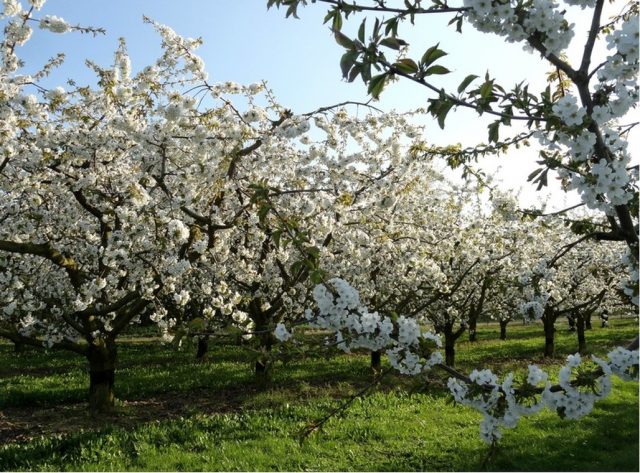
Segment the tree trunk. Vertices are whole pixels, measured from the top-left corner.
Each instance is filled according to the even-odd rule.
[[[198,337],[196,357],[196,361],[202,362],[206,361],[206,357],[208,352],[209,345],[208,347],[209,335],[206,335]]]
[[[587,330],[591,330],[592,328],[591,320],[592,316],[592,313],[589,313],[585,318],[584,323],[585,321],[585,329]]]
[[[269,329],[270,322],[273,322],[267,314],[260,309],[259,304],[259,300],[251,304],[249,315],[255,324],[256,340],[258,344],[258,348],[261,353],[255,363],[254,372],[256,381],[260,384],[267,384],[270,380],[270,374],[271,368],[270,355],[272,347],[274,343],[274,337],[272,333]]]
[[[506,332],[508,321],[499,320],[500,330],[500,340],[506,340],[507,336],[507,332]]]
[[[14,353],[18,354],[24,352],[26,347],[24,344],[18,341],[15,341],[14,344]]]
[[[477,332],[476,334],[477,326],[477,318],[475,317],[471,317],[469,321],[469,341],[472,342],[476,342],[477,340]]]
[[[579,314],[576,319],[577,324],[578,350],[581,355],[585,355],[587,352],[587,348],[585,336],[585,319]]]
[[[450,367],[455,367],[455,340],[453,332],[452,327],[446,326],[444,331],[445,343],[445,364]]]
[[[371,362],[371,368],[375,371],[376,371],[380,370],[381,364],[381,351],[372,351],[371,354],[370,358]]]
[[[544,357],[553,357],[555,349],[554,344],[555,327],[554,326],[555,318],[550,314],[545,314],[542,318],[543,322],[545,338]]]
[[[481,289],[480,296],[476,304],[472,304],[471,309],[469,313],[469,341],[473,342],[477,341],[477,321],[482,313],[485,299],[488,288],[492,279],[490,274],[486,274],[483,280]]]
[[[115,402],[114,390],[115,368],[116,358],[117,354],[115,342],[98,340],[90,345],[87,354],[87,358],[89,362],[90,388],[89,386],[89,408],[93,413],[109,411],[113,409]]]

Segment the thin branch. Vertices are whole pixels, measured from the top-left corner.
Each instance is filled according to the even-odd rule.
[[[393,368],[389,368],[382,372],[375,380],[353,395],[339,406],[331,410],[328,414],[306,426],[302,432],[300,438],[300,445],[313,433],[320,429],[332,418],[343,413],[352,404],[358,399],[362,397],[379,384],[385,376],[389,374]]]
[[[378,62],[385,67],[390,72],[396,75],[403,77],[428,88],[429,89],[439,94],[444,90],[437,87],[421,78],[418,78],[411,74],[406,73],[400,70],[384,59]],[[511,120],[532,121],[541,122],[548,121],[542,117],[524,116],[526,115],[519,116],[503,113],[488,109],[484,109],[483,113]],[[477,110],[477,105],[460,99],[450,94],[445,94],[446,98],[455,105]]]
[[[365,11],[369,11],[381,13],[396,13],[402,16],[413,14],[426,14],[449,13],[460,13],[468,10],[468,8],[460,7],[446,7],[427,9],[419,7],[417,8],[394,8],[385,6],[383,3],[379,3],[378,6],[371,6],[358,4],[354,2],[347,4],[342,0],[319,0],[320,2],[332,5],[341,10],[346,6],[349,8],[349,11],[356,11],[360,12]]]
[[[588,72],[590,65],[593,51],[598,34],[600,30],[600,21],[604,4],[604,0],[597,0],[593,12],[592,20],[589,32],[588,38],[585,44],[583,55],[580,67],[578,72],[585,77],[589,77]]]
[[[372,98],[366,102],[346,101],[336,104],[319,108],[311,112],[307,112],[300,115],[305,116],[312,116],[316,114],[321,113],[328,111],[348,105],[364,106],[380,113],[384,113],[382,110],[370,104]]]

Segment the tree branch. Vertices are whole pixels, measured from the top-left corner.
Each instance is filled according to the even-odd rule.
[[[20,254],[28,254],[42,257],[49,260],[66,271],[72,285],[77,289],[81,286],[86,277],[80,270],[75,260],[65,256],[53,247],[50,242],[40,244],[28,243],[20,243],[3,240],[0,240],[0,251],[5,251]]]

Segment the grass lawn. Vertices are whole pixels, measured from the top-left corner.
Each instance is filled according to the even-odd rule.
[[[443,375],[434,372],[422,381],[394,375],[387,376],[371,394],[353,403],[341,417],[333,418],[301,444],[299,433],[373,380],[366,354],[300,358],[275,366],[272,385],[264,387],[253,382],[249,355],[244,348],[230,345],[212,345],[207,363],[195,363],[193,346],[176,353],[148,338],[132,336],[121,341],[115,391],[120,400],[117,412],[101,419],[87,415],[88,374],[84,360],[72,354],[31,349],[14,355],[12,345],[0,343],[0,470],[170,470],[272,471],[277,470],[390,471],[474,471],[483,469],[497,471],[638,471],[638,384],[615,381],[612,395],[598,404],[591,415],[578,421],[565,421],[549,411],[522,421],[515,430],[506,431],[497,451],[483,464],[489,451],[478,435],[479,413],[450,403]],[[576,350],[575,334],[567,333],[565,325],[558,324],[555,360],[542,359],[542,326],[513,323],[508,328],[509,341],[498,341],[498,325],[480,324],[478,343],[460,342],[457,354],[457,367],[465,373],[476,367],[491,367],[496,373],[524,369],[531,362],[555,371],[566,356]],[[610,328],[587,331],[587,342],[593,353],[601,355],[637,336],[638,326],[634,320],[612,319]]]

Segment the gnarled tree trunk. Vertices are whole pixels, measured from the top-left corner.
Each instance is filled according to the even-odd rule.
[[[445,354],[445,363],[447,366],[454,367],[455,365],[455,343],[465,330],[465,326],[461,325],[459,329],[454,332],[453,329],[453,323],[448,323],[444,325],[442,332],[444,336]]]

